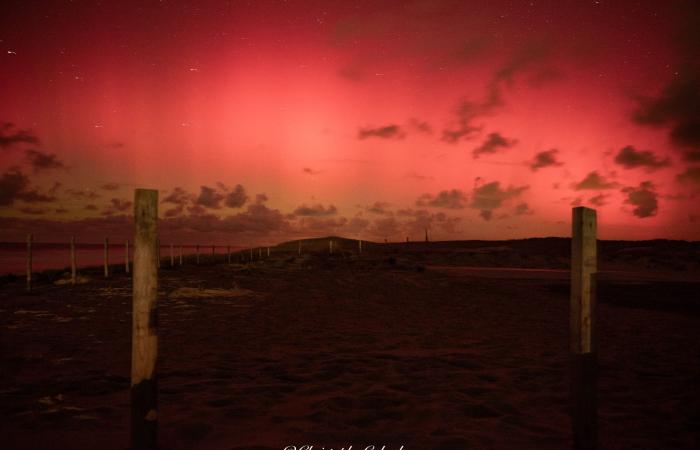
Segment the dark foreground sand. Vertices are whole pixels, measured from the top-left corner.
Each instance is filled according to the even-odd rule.
[[[315,449],[363,449],[370,444],[393,450],[404,444],[406,450],[501,448],[563,449],[572,447],[568,409],[568,281],[566,272],[463,269],[383,254],[362,257],[278,257],[248,266],[206,265],[162,270],[160,309],[160,440],[164,449],[281,449],[289,445],[313,444]],[[105,282],[96,272],[89,283],[74,287],[44,283],[32,294],[23,293],[20,279],[0,286],[0,398],[2,449],[60,448],[121,449],[128,447],[131,302],[130,280],[121,272]],[[599,293],[600,439],[602,448],[679,449],[700,447],[700,284],[695,280],[653,281],[654,275],[603,274]]]

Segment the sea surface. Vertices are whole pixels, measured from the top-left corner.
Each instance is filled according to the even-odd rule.
[[[49,269],[70,269],[70,244],[56,243],[40,243],[34,242],[32,250],[32,272],[38,272]],[[0,275],[9,274],[25,274],[27,269],[27,243],[0,243]],[[104,255],[104,244],[76,244],[76,261],[78,268],[102,266]],[[125,264],[125,246],[122,242],[109,245],[109,265]],[[162,245],[161,250],[161,258],[166,261],[170,256],[170,245]],[[196,251],[194,245],[183,245],[183,255],[193,255]],[[202,245],[199,252],[204,257],[211,255],[211,246]],[[226,255],[226,246],[219,246],[215,248],[216,255]],[[174,254],[176,264],[179,256],[179,248],[175,245]],[[130,256],[133,260],[133,247],[130,247]],[[232,246],[231,251],[235,251]]]

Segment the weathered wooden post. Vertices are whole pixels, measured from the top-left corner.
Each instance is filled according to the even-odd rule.
[[[231,265],[231,255],[230,246],[227,246],[227,264]]]
[[[199,244],[196,244],[196,264],[199,264]]]
[[[104,243],[104,277],[109,277],[109,239],[105,236]]]
[[[156,364],[158,347],[157,324],[157,295],[158,289],[157,248],[158,190],[136,189],[135,194],[135,223],[132,332],[131,401],[131,450],[153,449],[157,447],[157,391]]]
[[[174,246],[171,242],[170,247],[170,266],[173,267],[174,267],[175,264],[174,259]]]
[[[259,250],[258,252],[258,256],[261,261],[262,257],[262,248],[257,249]]]
[[[269,259],[270,255],[270,247],[267,247],[267,256]]]
[[[161,246],[159,236],[156,240],[156,245],[157,251],[156,249],[157,259],[157,268],[160,268],[161,266]]]
[[[183,248],[181,244],[179,247],[179,266],[182,266],[183,264]]]
[[[28,233],[27,238],[27,257],[26,261],[27,265],[26,266],[26,287],[27,291],[31,291],[32,287],[32,253],[33,235]]]
[[[578,450],[589,450],[597,448],[597,401],[596,396],[597,372],[595,332],[596,277],[597,267],[597,229],[596,210],[584,207],[572,208],[571,278],[570,318],[571,383],[572,405],[572,417],[574,448]]]
[[[71,272],[71,284],[74,285],[77,283],[77,271],[76,262],[75,241],[75,237],[71,235],[70,246],[70,250]]]
[[[358,253],[362,254],[362,240],[358,240]]]
[[[125,245],[125,271],[128,275],[130,272],[130,254],[129,245],[129,241],[127,238]]]
[[[331,240],[329,240],[329,254],[332,255],[333,253],[333,241]]]

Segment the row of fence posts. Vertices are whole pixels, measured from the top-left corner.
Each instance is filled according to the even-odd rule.
[[[34,242],[33,234],[28,234],[27,239],[26,274],[26,287],[27,291],[31,291],[33,287],[33,257],[34,250],[33,246]],[[73,285],[77,284],[78,271],[77,268],[77,254],[75,237],[71,235],[70,242],[70,281]],[[105,278],[110,277],[110,249],[109,238],[104,238],[103,263],[103,273]],[[130,274],[130,241],[126,239],[124,248],[125,252],[125,273]],[[175,267],[175,259],[174,244],[169,244],[169,251],[170,267]],[[157,266],[159,269],[161,265],[160,248],[160,244],[158,241],[156,249]],[[178,265],[183,266],[183,246],[179,245]],[[197,266],[200,262],[200,246],[196,244],[196,252],[195,256]],[[230,246],[227,246],[227,263],[231,264],[232,255]],[[212,245],[212,257],[215,258],[216,254],[216,245]],[[271,254],[270,247],[266,247],[266,254],[269,258]],[[263,250],[259,247],[259,259],[262,259]],[[251,262],[253,259],[253,250],[251,247]]]
[[[159,247],[157,235],[157,218],[158,190],[136,189],[135,194],[135,227],[133,272],[132,359],[131,382],[131,441],[133,449],[156,449],[157,405],[156,365],[158,344],[157,323],[157,306]],[[570,329],[571,413],[574,449],[589,450],[597,448],[597,367],[595,330],[595,305],[597,262],[597,219],[595,210],[583,207],[575,207],[572,211],[570,318]],[[31,290],[32,234],[27,239],[28,256],[27,261],[27,288]],[[75,254],[75,239],[71,237],[71,275],[74,282],[76,277]],[[108,240],[105,238],[105,276],[108,276]],[[170,249],[170,262],[174,266],[173,245]],[[128,244],[127,240],[126,270],[129,271]],[[302,253],[302,241],[298,242],[298,254]],[[329,253],[333,254],[333,240],[329,244]],[[362,241],[358,242],[358,251],[362,252]],[[180,246],[180,264],[182,264],[182,246]],[[229,263],[231,247],[227,247]],[[197,244],[197,263],[199,260],[199,248]],[[251,247],[250,254],[252,260],[254,251]],[[258,254],[262,257],[262,247]],[[213,245],[212,254],[216,253]]]

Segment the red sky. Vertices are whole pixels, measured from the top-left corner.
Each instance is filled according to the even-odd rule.
[[[329,234],[384,240],[422,239],[425,226],[435,239],[495,239],[568,235],[572,204],[597,208],[601,239],[700,239],[700,49],[698,7],[691,2],[488,1],[324,2],[291,1],[5,2],[0,7],[0,218],[4,240],[20,240],[31,230],[39,240],[56,241],[75,233],[97,242],[102,235],[127,236],[135,186],[160,189],[163,239],[182,240],[200,239],[242,245]]]

